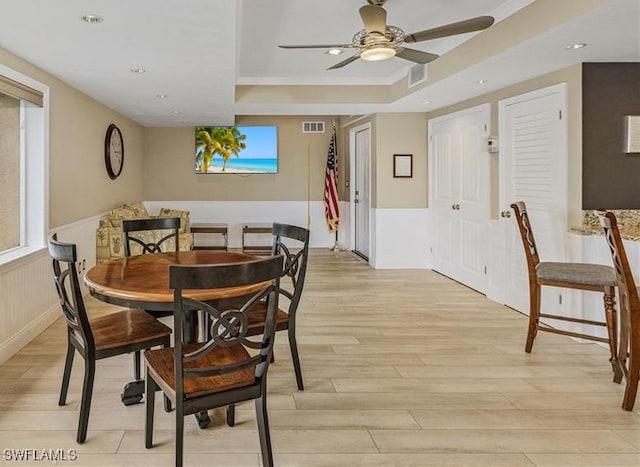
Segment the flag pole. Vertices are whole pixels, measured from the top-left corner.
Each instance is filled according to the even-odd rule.
[[[339,222],[338,176],[337,155],[337,149],[336,124],[334,119],[333,131],[329,145],[325,175],[324,192],[324,198],[325,216],[329,232],[335,232],[335,242],[333,246],[330,250],[335,251],[339,250],[338,238]]]
[[[338,188],[339,184],[338,179],[338,154],[337,141],[336,122],[334,118],[333,123],[333,133],[335,137],[335,161],[336,169],[335,173],[336,179],[336,190],[340,190]],[[331,249],[332,252],[340,251],[340,248],[338,240],[339,228],[336,228],[335,233],[335,241],[334,245]],[[337,202],[339,202],[339,196],[337,196],[338,193],[336,193]]]
[[[311,198],[310,191],[310,146],[311,145],[307,144],[307,229],[310,229],[311,222],[310,205],[310,196]]]

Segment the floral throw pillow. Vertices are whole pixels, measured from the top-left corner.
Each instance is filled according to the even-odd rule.
[[[190,212],[188,211],[177,210],[168,208],[162,208],[159,213],[158,217],[163,218],[179,217],[181,221],[180,222],[180,231],[184,233],[189,232],[189,220]]]

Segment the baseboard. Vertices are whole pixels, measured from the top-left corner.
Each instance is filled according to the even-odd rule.
[[[42,314],[35,320],[30,323],[12,336],[0,345],[0,366],[7,361],[25,346],[39,335],[59,318],[61,312],[58,303]]]

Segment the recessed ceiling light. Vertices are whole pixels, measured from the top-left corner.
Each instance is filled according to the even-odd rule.
[[[137,74],[142,74],[146,72],[147,71],[143,68],[134,68],[130,69],[131,72]]]
[[[339,55],[343,53],[343,50],[338,48],[334,48],[327,50],[327,52],[326,53],[330,55]]]
[[[477,84],[485,84],[489,81],[485,79],[481,79],[476,81]]]
[[[88,23],[99,23],[103,22],[103,18],[101,16],[90,14],[81,17],[82,20]]]
[[[578,43],[570,45],[564,48],[571,50],[580,49],[585,47],[588,45],[585,43]]]
[[[173,113],[171,114],[177,115],[181,114],[181,112],[176,110],[174,110],[170,112]]]
[[[156,94],[155,97],[162,99],[164,99],[168,97],[168,95],[166,94]]]
[[[429,104],[432,102],[430,100],[426,100],[425,102],[424,100],[424,104]]]
[[[186,120],[182,120],[181,123],[184,124],[189,124],[190,122]]]

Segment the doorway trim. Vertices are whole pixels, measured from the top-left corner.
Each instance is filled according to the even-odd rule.
[[[355,223],[355,185],[356,169],[355,171],[356,162],[355,158],[356,154],[356,133],[369,129],[369,180],[368,178],[369,204],[368,209],[371,214],[371,152],[371,126],[371,121],[349,129],[349,157],[350,171],[349,194],[349,221],[350,229],[349,250],[353,251],[355,247]],[[369,223],[368,227],[370,252],[369,257],[369,265],[371,261],[372,254],[371,250],[372,246],[371,238],[372,234],[371,229],[371,215],[369,216]]]

